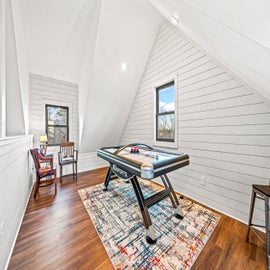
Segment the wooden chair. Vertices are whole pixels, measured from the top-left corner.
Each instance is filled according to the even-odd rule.
[[[58,158],[60,169],[60,183],[62,183],[63,171],[63,166],[68,165],[72,165],[73,173],[72,172],[73,179],[75,178],[77,183],[77,167],[78,155],[78,151],[74,149],[74,142],[65,142],[67,143],[62,143],[60,146],[60,150],[58,153]],[[66,176],[70,175],[69,173],[68,175],[64,175]]]
[[[53,168],[53,155],[45,155],[40,152],[40,149],[36,148],[31,150],[30,151],[30,152],[34,161],[36,172],[36,180],[34,194],[34,198],[36,198],[37,193],[39,189],[39,187],[44,187],[50,185],[54,183],[55,185],[55,194],[57,194],[56,172],[56,169]]]

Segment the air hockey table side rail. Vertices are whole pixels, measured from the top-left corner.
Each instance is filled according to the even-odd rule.
[[[119,168],[129,173],[129,174],[133,174],[143,179],[152,179],[180,168],[189,165],[189,156],[184,153],[176,153],[154,148],[148,145],[140,143],[134,143],[124,146],[104,147],[97,149],[97,155],[102,158],[106,160],[111,164],[115,165]],[[140,153],[136,153],[127,155],[128,149],[134,146],[138,147],[140,149]],[[152,157],[146,157],[146,161],[140,157],[144,154],[145,151],[147,155]],[[123,155],[122,153],[126,153]]]

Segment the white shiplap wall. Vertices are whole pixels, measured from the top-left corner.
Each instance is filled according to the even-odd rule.
[[[30,110],[30,133],[34,135],[34,146],[39,148],[39,134],[45,132],[45,104],[56,105],[60,105],[69,107],[70,141],[74,141],[77,145],[78,139],[78,88],[77,84],[72,83],[43,76],[34,74],[30,74],[30,89],[31,93],[30,102],[31,105]]]
[[[48,77],[35,74],[30,74],[30,87],[31,91],[30,100],[30,133],[34,135],[34,147],[39,147],[39,134],[45,132],[45,104],[60,105],[69,107],[69,122],[70,128],[69,141],[75,141],[75,148],[78,149],[78,134],[79,130],[78,113],[78,85],[74,83],[64,81]],[[81,172],[106,166],[106,163],[101,159],[96,156],[96,153],[85,153],[81,154],[79,150],[78,172]],[[47,153],[54,153],[54,163],[57,164],[59,147],[48,147]],[[71,172],[71,166],[64,166],[64,174]],[[57,165],[58,173],[59,177],[59,168]]]
[[[1,201],[0,210],[0,269],[6,269],[10,258],[25,211],[32,188],[33,183],[31,175],[31,158],[28,150],[32,147],[32,136],[21,136],[19,137],[12,137],[0,138],[0,203]]]
[[[168,24],[161,29],[154,45],[144,74],[138,90],[121,140],[121,144],[141,141],[146,143],[153,144],[154,98],[154,83],[177,74],[178,108],[178,151],[186,152],[190,157],[190,165],[170,174],[174,186],[176,190],[207,205],[242,221],[247,223],[248,217],[251,189],[251,183],[267,184],[270,173],[270,108],[238,79],[229,72],[220,64],[208,56],[197,46],[172,26]],[[263,202],[256,204],[255,216],[260,222],[264,222]],[[206,186],[201,185],[201,176],[206,176]]]

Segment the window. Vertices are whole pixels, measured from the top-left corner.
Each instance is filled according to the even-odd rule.
[[[64,142],[70,141],[69,140],[69,111],[68,107],[52,105],[45,105],[46,115],[46,132],[48,136],[48,145],[58,145]]]
[[[176,147],[176,101],[175,84],[175,80],[173,79],[165,83],[161,84],[155,88],[156,103],[155,108],[155,144],[161,146]]]

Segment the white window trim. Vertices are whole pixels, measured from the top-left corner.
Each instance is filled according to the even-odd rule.
[[[155,146],[167,148],[172,148],[177,149],[178,147],[178,111],[177,92],[177,88],[178,90],[177,83],[177,73],[173,75],[164,79],[158,81],[154,83],[153,89],[154,103],[153,120],[154,118],[153,125],[154,123],[153,145]],[[157,107],[156,100],[156,88],[157,88],[170,82],[173,81],[174,81],[174,85],[175,111],[175,141],[173,142],[165,142],[157,141],[156,138],[156,105]]]

